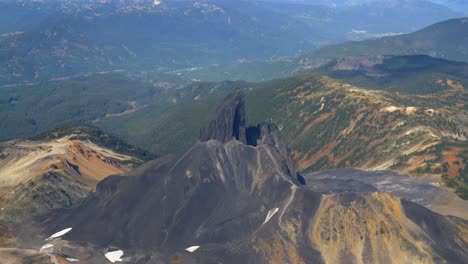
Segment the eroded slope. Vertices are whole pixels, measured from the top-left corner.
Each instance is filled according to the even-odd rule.
[[[75,128],[76,134],[63,135],[55,139],[29,140],[19,140],[0,143],[0,224],[4,225],[6,231],[1,233],[12,235],[2,239],[0,246],[13,246],[17,243],[14,238],[23,231],[33,226],[33,218],[58,208],[68,208],[78,205],[95,187],[98,182],[110,175],[125,173],[135,166],[143,162],[135,150],[134,157],[130,154],[121,154],[109,148],[103,147],[89,140],[90,136],[85,134],[83,128]]]

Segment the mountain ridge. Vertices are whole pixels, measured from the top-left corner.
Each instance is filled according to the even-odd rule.
[[[242,103],[237,91],[230,95],[217,111],[216,131],[221,131],[206,137],[202,132],[202,138],[209,141],[199,141],[178,157],[166,157],[149,163],[132,177],[111,176],[98,184],[97,192],[93,194],[78,208],[70,210],[60,210],[44,223],[45,234],[71,226],[72,230],[66,236],[66,245],[59,241],[51,241],[58,251],[94,263],[104,262],[103,253],[113,248],[122,249],[126,260],[141,263],[180,261],[191,263],[237,263],[241,262],[252,263],[335,263],[346,259],[347,263],[358,263],[362,261],[403,261],[407,263],[436,263],[442,261],[459,262],[466,258],[466,240],[463,236],[468,227],[465,220],[441,216],[421,206],[381,193],[343,193],[326,195],[314,192],[296,180],[294,164],[287,162],[292,159],[273,124],[268,126],[273,129],[257,138],[256,145],[249,145],[236,139],[237,130],[242,128],[235,111]],[[151,213],[154,209],[159,212],[157,216]],[[441,242],[433,244],[431,238]],[[400,248],[402,239],[406,245]]]
[[[110,131],[136,145],[143,146],[140,139],[145,139],[144,146],[159,154],[176,153],[185,149],[198,139],[197,131],[209,122],[219,100],[214,99],[239,87],[246,92],[246,115],[248,123],[252,125],[267,120],[276,123],[289,145],[302,173],[307,172],[347,167],[361,168],[367,170],[390,170],[418,178],[423,177],[429,179],[442,186],[449,186],[466,200],[466,186],[463,182],[466,175],[464,165],[468,160],[465,150],[468,125],[464,102],[467,90],[455,88],[457,83],[444,79],[442,85],[434,84],[439,92],[414,94],[398,93],[363,88],[315,74],[306,74],[283,79],[260,83],[228,82],[220,84],[195,84],[168,99],[178,101],[192,98],[193,104],[165,113],[162,119],[152,124],[141,125],[143,120],[154,115],[151,108],[124,117],[126,126],[121,126],[120,118],[107,120],[98,124],[106,131]],[[137,134],[131,135],[125,132],[135,126],[140,128]]]
[[[103,71],[122,70],[131,77],[146,71],[153,79],[162,73],[216,67],[216,65],[233,64],[239,62],[264,61],[278,68],[276,61],[289,57],[294,57],[322,46],[350,39],[363,39],[377,36],[413,31],[434,22],[458,16],[453,11],[409,5],[404,10],[393,7],[390,11],[377,5],[369,9],[336,10],[329,7],[242,1],[164,1],[155,6],[153,1],[137,1],[83,2],[68,1],[56,6],[53,2],[25,4],[19,11],[13,10],[5,13],[10,30],[0,36],[0,84],[12,84],[41,81]],[[23,18],[24,9],[28,9],[38,21]],[[226,79],[226,73],[211,71],[219,79]],[[10,25],[15,20],[23,21],[25,26]],[[395,14],[405,18],[395,22]],[[361,22],[350,23],[358,17]],[[393,23],[380,23],[381,19]]]
[[[141,164],[146,160],[153,157],[141,150],[124,143],[97,130],[85,127],[76,126],[54,130],[39,136],[32,140],[16,140],[0,143],[0,228],[2,232],[0,239],[0,246],[7,248],[21,247],[23,239],[27,241],[36,236],[22,238],[22,234],[27,230],[34,229],[34,218],[48,213],[59,208],[69,208],[79,205],[89,193],[95,190],[97,183],[110,175],[124,173]],[[3,251],[2,258],[6,255],[11,254]],[[26,256],[34,252],[25,252]]]
[[[468,51],[464,48],[468,42],[468,18],[458,18],[437,23],[415,32],[399,36],[393,36],[354,42],[349,42],[341,44],[328,46],[302,58],[301,63],[303,69],[315,68],[327,63],[332,59],[349,56],[370,55],[418,55],[422,54],[445,59],[459,61],[468,61]]]

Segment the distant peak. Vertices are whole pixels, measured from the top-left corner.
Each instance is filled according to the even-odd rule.
[[[200,140],[203,141],[207,141],[213,139],[223,142],[227,142],[234,138],[234,139],[245,142],[245,100],[243,92],[241,90],[237,89],[226,97],[223,103],[218,107],[215,120],[211,121],[207,127],[201,131]]]

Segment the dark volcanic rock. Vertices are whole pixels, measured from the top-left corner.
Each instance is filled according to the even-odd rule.
[[[234,138],[243,142],[245,142],[245,122],[244,94],[239,90],[236,91],[227,96],[222,105],[218,107],[216,120],[211,121],[207,128],[201,130],[200,141],[207,141],[211,139],[217,140],[224,143],[229,141]]]
[[[201,140],[181,155],[174,157],[168,156],[148,163],[130,173],[130,177],[111,176],[99,183],[96,193],[91,194],[79,208],[59,211],[44,224],[46,234],[69,227],[74,228],[66,237],[71,243],[103,252],[112,247],[124,249],[126,261],[130,263],[295,263],[360,263],[365,257],[367,263],[396,263],[403,255],[411,264],[413,260],[423,260],[427,263],[440,258],[433,249],[425,230],[412,223],[404,214],[398,198],[376,193],[360,193],[323,195],[299,184],[293,159],[276,126],[271,124],[263,124],[245,129],[245,121],[243,95],[239,90],[227,97],[218,111],[217,117],[201,135]],[[89,263],[101,263],[104,259],[94,252],[93,257],[81,257],[81,261]],[[455,257],[457,261],[465,259],[467,254],[459,248],[444,248],[448,252],[456,249]],[[388,248],[402,240],[408,241],[394,256]],[[185,249],[192,246],[201,246],[195,252],[189,253]],[[463,221],[454,225],[466,231]],[[67,249],[71,256],[74,250]]]
[[[284,169],[288,171],[290,175],[295,175],[291,178],[297,183],[297,179],[295,179],[296,171],[296,166],[295,162],[290,154],[290,150],[285,142],[284,142],[276,125],[267,123],[262,123],[256,126],[249,127],[245,127],[246,122],[245,113],[245,100],[244,95],[241,90],[237,90],[225,98],[224,102],[217,108],[217,116],[215,120],[211,121],[207,128],[202,129],[200,139],[203,143],[210,140],[216,140],[224,143],[234,139],[248,145],[255,147],[259,145],[268,145],[275,148],[280,154],[276,159],[285,161],[286,165]]]

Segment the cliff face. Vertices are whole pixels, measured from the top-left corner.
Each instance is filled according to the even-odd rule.
[[[387,194],[371,193],[332,194],[326,195],[313,191],[298,178],[292,158],[275,125],[263,123],[253,127],[245,127],[243,94],[237,91],[230,95],[218,110],[217,117],[201,134],[201,140],[180,156],[159,158],[127,174],[134,177],[110,176],[98,184],[96,193],[91,194],[82,205],[71,210],[59,211],[46,222],[43,228],[47,234],[70,227],[74,229],[66,236],[67,246],[56,245],[61,250],[90,263],[104,263],[103,254],[112,248],[124,249],[126,261],[134,263],[339,263],[439,263],[447,262],[460,263],[467,259],[465,235],[468,229],[465,220],[451,220],[410,202],[404,202]],[[193,246],[200,246],[193,252],[184,250]],[[434,240],[445,241],[437,244]]]
[[[244,94],[239,90],[237,90],[225,98],[223,103],[218,107],[216,119],[210,122],[208,126],[200,132],[200,141],[207,141],[211,139],[217,140],[223,143],[227,142],[234,138],[245,143],[246,139],[245,134],[245,111]]]

